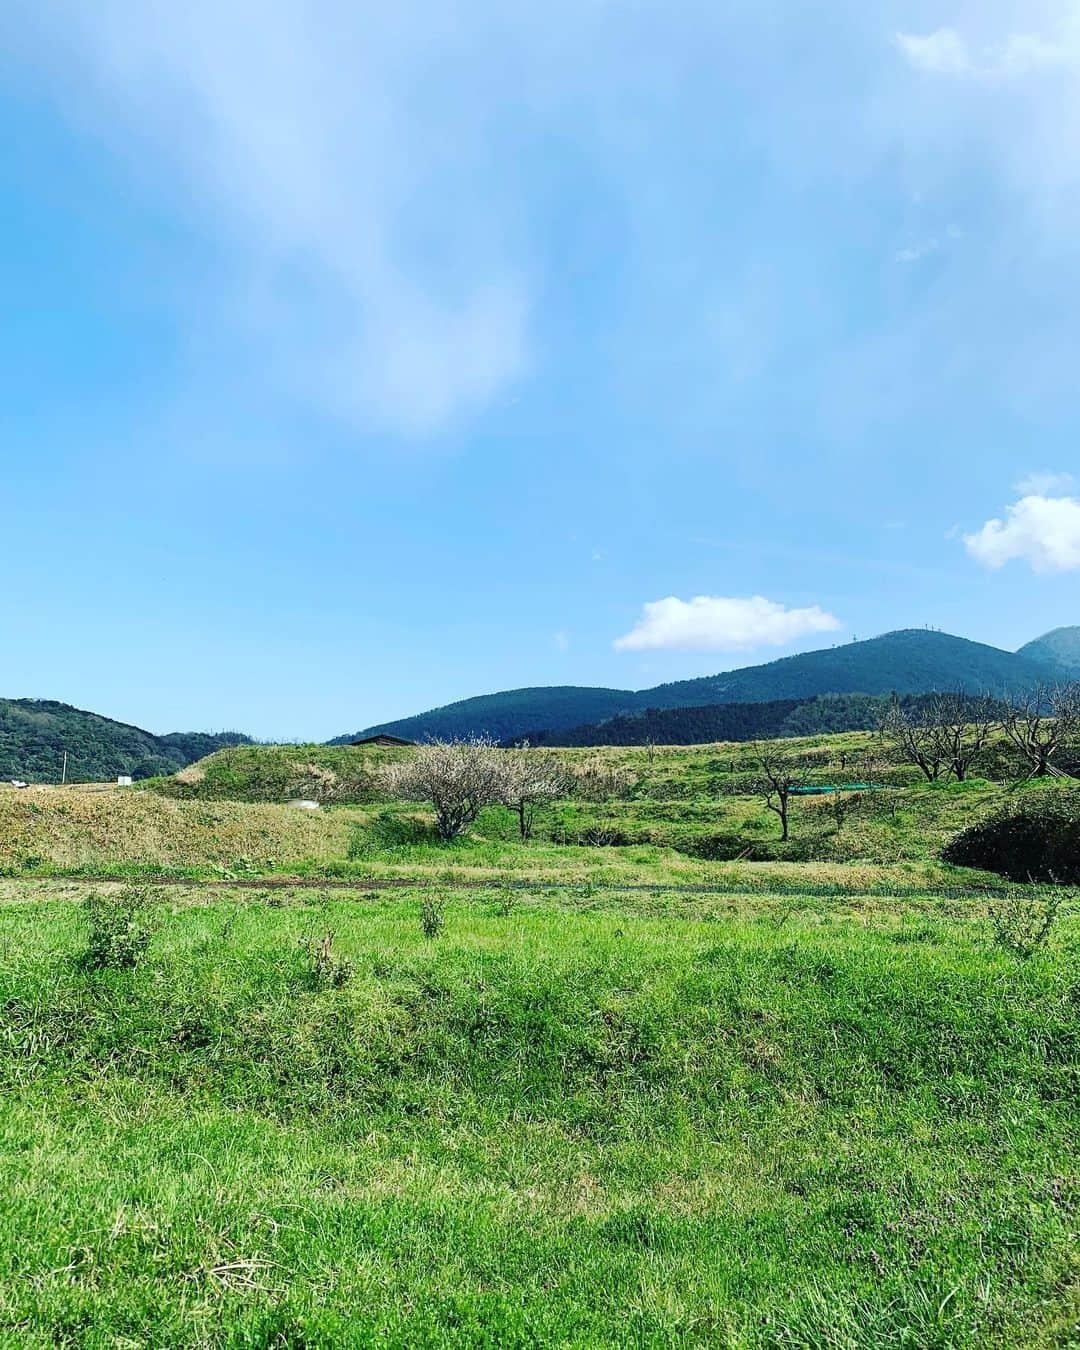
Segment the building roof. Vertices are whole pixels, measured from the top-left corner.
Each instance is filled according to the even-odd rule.
[[[384,733],[349,742],[353,746],[366,746],[373,745],[406,747],[415,745],[415,742]]]

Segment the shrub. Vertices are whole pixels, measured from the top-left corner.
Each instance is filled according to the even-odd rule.
[[[1064,893],[1059,892],[1048,896],[1024,896],[1007,898],[991,905],[988,910],[996,945],[1023,960],[1029,959],[1048,939],[1065,898]]]
[[[572,770],[576,795],[585,800],[602,802],[615,798],[626,798],[637,782],[637,777],[630,768],[599,756],[594,756],[573,766]]]
[[[88,924],[88,943],[80,962],[86,969],[132,969],[138,964],[149,944],[156,926],[153,920],[151,899],[146,889],[130,889],[114,895],[89,894],[83,903],[83,911]]]
[[[439,894],[429,894],[424,897],[422,909],[421,923],[424,936],[430,939],[436,937],[441,932],[445,925],[445,899]]]
[[[435,838],[435,832],[430,824],[413,816],[403,815],[391,809],[381,811],[365,823],[355,825],[351,828],[346,856],[351,860],[365,860],[377,854],[431,843]]]
[[[354,964],[347,958],[339,956],[333,949],[334,933],[328,932],[320,937],[310,936],[301,940],[300,946],[305,958],[305,973],[312,986],[317,990],[343,987],[353,978]]]
[[[1016,881],[1057,882],[1074,883],[1080,881],[1080,792],[1032,792],[1017,804],[977,822],[960,833],[945,848],[943,856],[947,862],[994,872]]]

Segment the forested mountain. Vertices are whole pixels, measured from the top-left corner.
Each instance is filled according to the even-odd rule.
[[[487,734],[502,740],[575,728],[648,709],[701,708],[707,705],[804,700],[827,694],[906,694],[948,689],[999,694],[1028,687],[1041,680],[1062,677],[1066,672],[1054,656],[1039,649],[1039,642],[1028,645],[1035,651],[1014,653],[940,632],[908,629],[707,677],[671,683],[640,691],[568,687],[519,689],[466,700],[339,738],[336,744],[382,731],[410,739]]]
[[[31,782],[60,782],[66,750],[68,782],[105,781],[125,774],[137,779],[175,771],[225,745],[247,742],[249,738],[236,733],[174,733],[159,737],[141,729],[54,701],[27,699],[0,699],[0,780],[19,779]]]
[[[534,727],[561,728],[603,719],[637,706],[638,695],[632,691],[590,687],[563,686],[526,688],[472,698],[437,708],[428,712],[335,738],[330,744],[338,745],[380,733],[387,733],[411,740],[454,737],[486,734],[498,740],[511,738]]]
[[[664,745],[685,745],[814,735],[877,728],[891,701],[891,695],[846,694],[821,696],[803,700],[779,700],[756,703],[713,704],[697,707],[669,709],[648,709],[641,713],[621,714],[601,722],[564,730],[542,732],[518,739],[535,746]],[[906,695],[900,700],[904,707],[915,708],[929,701],[933,695]]]
[[[1070,672],[1074,675],[1080,674],[1080,627],[1073,626],[1058,628],[1027,644],[1019,649],[1018,655],[1030,659],[1054,664]]]

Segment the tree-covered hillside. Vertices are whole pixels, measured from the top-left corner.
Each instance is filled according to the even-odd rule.
[[[622,714],[601,722],[560,731],[544,731],[524,738],[530,745],[560,747],[660,745],[687,745],[807,736],[876,729],[889,706],[891,695],[824,695],[806,700],[780,700],[758,703],[713,704],[690,708],[664,709],[651,708],[642,713]],[[930,701],[931,696],[903,695],[901,705],[914,710]]]
[[[125,774],[137,779],[174,772],[225,745],[249,741],[239,733],[174,733],[159,737],[136,727],[58,702],[32,699],[0,699],[0,779],[19,779],[31,782],[58,782],[62,777],[65,751],[67,755],[67,777],[69,782],[106,781]]]
[[[639,695],[633,691],[602,688],[565,686],[525,688],[466,699],[414,716],[370,727],[362,731],[337,737],[329,744],[342,745],[361,738],[386,733],[412,740],[441,739],[484,734],[499,740],[511,738],[535,727],[562,728],[600,720],[637,707]]]
[[[1050,653],[1013,653],[940,632],[910,629],[711,676],[666,684],[642,691],[570,687],[518,689],[469,699],[339,738],[334,744],[381,732],[416,740],[485,734],[504,740],[566,730],[649,709],[700,708],[706,705],[805,700],[828,694],[914,694],[938,690],[958,690],[999,695],[1067,674]]]
[[[1080,673],[1080,626],[1070,626],[1057,628],[1020,648],[1017,654],[1028,659],[1052,663],[1075,675]]]

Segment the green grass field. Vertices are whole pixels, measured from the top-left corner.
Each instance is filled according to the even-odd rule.
[[[731,834],[764,840],[775,824],[755,799],[714,781],[729,746],[631,756],[634,786],[614,798],[553,806],[532,843],[515,841],[507,812],[486,812],[468,840],[435,844],[421,809],[363,800],[308,813],[273,802],[121,791],[0,795],[0,1347],[600,1346],[1080,1348],[1080,908],[1068,895],[1046,942],[1026,961],[1006,950],[990,918],[1043,911],[1052,889],[987,887],[993,878],[940,863],[940,841],[1010,791],[985,781],[950,789],[901,783],[842,813],[800,802],[792,849],[718,861],[692,839]],[[145,887],[150,943],[132,970],[89,967],[87,897],[131,894],[109,875],[191,879]],[[579,842],[598,828],[636,834],[630,843]]]
[[[973,902],[721,897],[686,905],[682,895],[448,892],[442,933],[423,937],[420,893],[159,891],[154,898],[159,930],[135,971],[80,971],[83,885],[7,885],[3,896],[0,1052],[3,1182],[0,1198],[0,1337],[11,1346],[613,1345],[852,1346],[1077,1345],[1080,1310],[1077,1165],[1080,923],[1067,915],[1044,952],[1025,963],[1000,952]],[[300,941],[327,932],[355,972],[342,988],[317,986]]]

